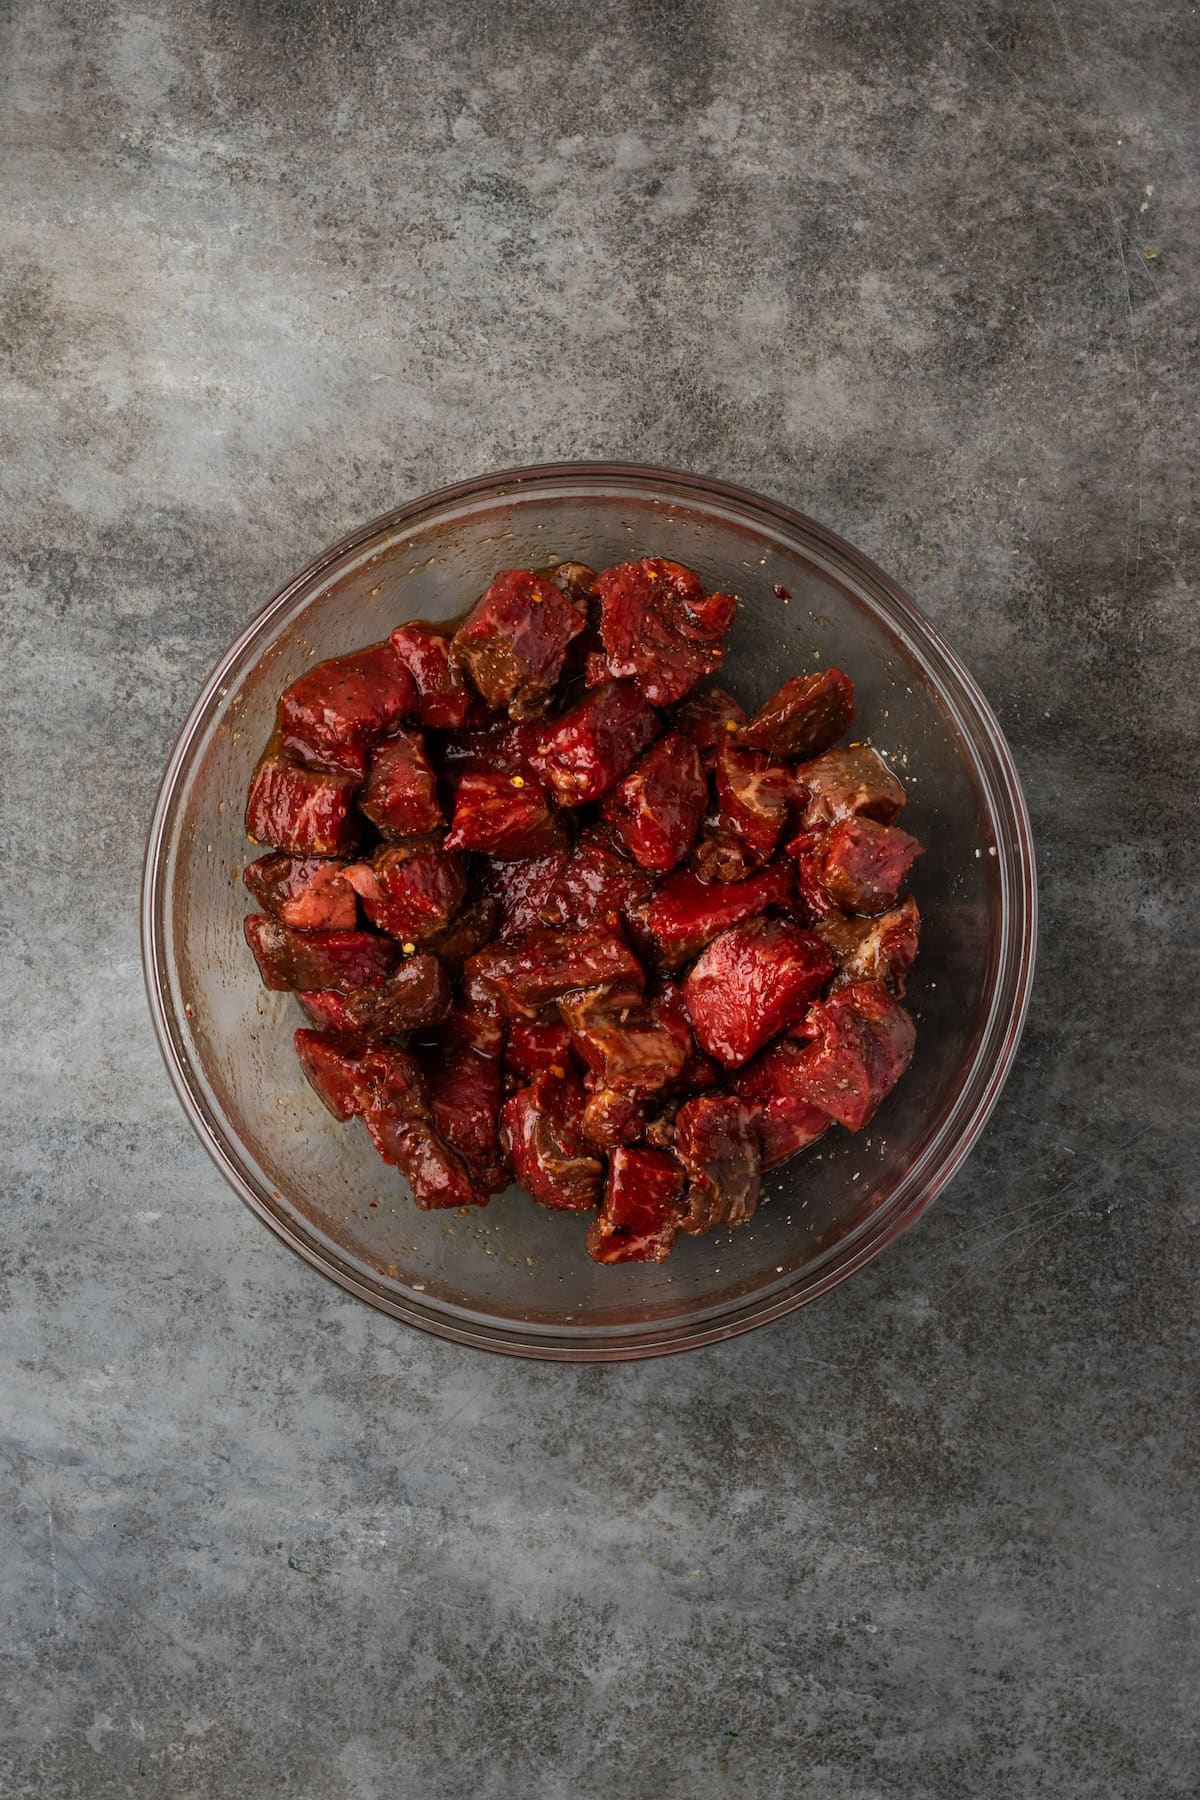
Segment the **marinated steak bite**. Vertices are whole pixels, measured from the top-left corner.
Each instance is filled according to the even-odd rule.
[[[679,1109],[674,1122],[673,1151],[689,1176],[682,1230],[695,1236],[722,1226],[744,1223],[755,1214],[760,1190],[760,1164],[758,1107],[734,1095],[713,1095],[694,1098]]]
[[[465,859],[446,848],[443,840],[431,837],[396,845],[385,845],[369,863],[355,863],[346,869],[346,881],[360,899],[366,916],[378,929],[402,941],[422,942],[444,931],[461,907],[467,892]]]
[[[393,729],[416,702],[415,683],[389,643],[383,643],[315,665],[282,693],[278,709],[278,730],[283,747],[303,760],[363,778],[370,751],[378,739]]]
[[[600,1212],[587,1231],[587,1252],[600,1263],[631,1261],[663,1261],[669,1253],[680,1229],[683,1174],[678,1161],[668,1152],[645,1149],[617,1147],[609,1158],[609,1171]]]
[[[346,878],[346,863],[322,857],[296,857],[283,853],[272,853],[248,865],[242,878],[259,905],[296,930],[353,930],[357,922],[357,904],[354,890]]]
[[[446,842],[450,848],[485,852],[496,859],[511,861],[547,855],[565,847],[567,837],[543,787],[532,775],[525,777],[497,772],[466,772],[458,784],[451,830]]]
[[[850,816],[866,816],[889,825],[906,803],[905,790],[877,753],[864,745],[853,745],[845,749],[834,750],[796,768],[796,778],[806,796],[802,822],[804,833],[820,830]]]
[[[366,783],[359,800],[360,809],[385,837],[410,837],[428,834],[444,824],[438,797],[436,779],[427,757],[424,742],[419,732],[399,731],[379,745],[372,756]]]
[[[601,571],[574,562],[499,572],[456,633],[417,620],[395,626],[388,641],[311,668],[279,700],[276,731],[249,783],[246,832],[267,849],[243,873],[257,906],[243,927],[267,988],[293,992],[311,1027],[294,1033],[303,1074],[337,1120],[361,1119],[380,1156],[400,1171],[423,1210],[485,1205],[514,1178],[537,1204],[559,1213],[593,1212],[586,1248],[596,1263],[661,1263],[678,1240],[752,1218],[761,1178],[838,1125],[861,1131],[908,1065],[916,1033],[899,1000],[918,947],[917,902],[897,899],[922,846],[894,825],[905,791],[879,755],[862,744],[834,747],[856,716],[851,680],[836,668],[789,679],[749,720],[735,697],[710,684],[738,605],[682,565],[652,556]]]
[[[506,708],[511,718],[521,720],[540,716],[548,708],[569,644],[587,625],[586,608],[545,575],[522,569],[503,570],[484,593],[453,640],[453,646],[486,704],[493,709]]]
[[[800,1014],[830,978],[835,966],[833,955],[818,937],[785,920],[754,919],[730,929],[714,940],[702,954],[684,982],[684,993],[699,1046],[727,1067],[738,1067]]]
[[[790,678],[737,734],[739,744],[766,752],[780,760],[808,760],[831,748],[854,722],[856,715],[852,683],[842,671],[832,668],[817,673]]]
[[[606,795],[601,808],[605,820],[631,856],[643,869],[664,874],[673,868],[690,849],[707,804],[708,789],[696,747],[682,734],[671,733],[659,739]]]
[[[533,763],[563,806],[579,806],[598,799],[628,770],[642,749],[658,734],[658,719],[633,683],[608,683],[590,690],[558,720],[546,726],[533,753]]]
[[[737,605],[735,597],[724,594],[707,594],[695,572],[662,558],[649,558],[605,569],[595,579],[595,590],[600,599],[600,628],[609,676],[635,679],[648,702],[663,707],[679,700],[702,678],[722,666],[722,643],[733,622]]]
[[[395,629],[390,638],[392,649],[411,677],[416,691],[415,712],[421,726],[443,730],[463,727],[471,716],[476,698],[452,652],[450,638],[434,627],[415,622]]]
[[[297,856],[345,857],[353,852],[361,836],[361,822],[352,805],[359,782],[355,775],[308,770],[277,750],[269,750],[258,765],[250,785],[245,818],[246,832],[254,841]]]
[[[535,1201],[552,1209],[566,1211],[591,1211],[597,1203],[603,1171],[602,1164],[583,1132],[584,1094],[575,1077],[545,1074],[507,1100],[502,1113],[502,1136],[517,1179]]]

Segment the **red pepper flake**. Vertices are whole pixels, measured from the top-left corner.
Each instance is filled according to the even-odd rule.
[[[791,596],[789,590],[782,584],[777,582],[772,584],[772,591],[775,596],[782,600],[790,600]]]
[[[564,1067],[557,1063],[549,1065],[550,1074],[560,1079],[564,1079],[566,1072]]]
[[[372,1201],[368,1203],[370,1208],[374,1209],[378,1207],[379,1203],[376,1201]]]

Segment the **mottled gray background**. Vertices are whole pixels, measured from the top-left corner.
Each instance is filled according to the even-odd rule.
[[[0,1794],[7,1800],[296,1796],[303,1800],[887,1800],[1197,1795],[1197,1178],[1197,593],[1195,560],[1198,18],[1185,0],[811,3],[385,4],[10,0],[3,25],[0,802],[2,1020]],[[160,767],[199,682],[236,627],[321,544],[411,494],[494,465],[609,454],[712,471],[786,499],[850,536],[901,578],[981,677],[1016,747],[1040,840],[1045,924],[1040,980],[1022,1057],[980,1150],[929,1217],[869,1270],[804,1314],[720,1348],[646,1366],[576,1370],[497,1361],[403,1331],[294,1261],[226,1191],[181,1117],[157,1058],[142,996],[135,920],[141,843]]]

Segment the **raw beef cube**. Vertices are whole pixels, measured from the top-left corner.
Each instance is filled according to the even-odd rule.
[[[303,758],[363,778],[370,751],[379,738],[391,731],[414,706],[417,692],[411,677],[388,642],[315,665],[282,694],[278,708],[278,729],[285,748]]]
[[[294,1043],[304,1074],[322,1102],[336,1118],[346,1121],[362,1112],[370,1100],[370,1082],[364,1068],[365,1045],[322,1031],[313,1031],[301,1028],[294,1033]]]
[[[877,915],[894,906],[900,889],[913,863],[924,851],[918,840],[901,830],[869,818],[855,817],[836,824],[825,836],[820,853],[820,877],[823,885],[839,905],[858,914]]]
[[[570,994],[559,1001],[559,1010],[572,1035],[573,1044],[579,1056],[605,1087],[637,1095],[646,1095],[676,1080],[684,1067],[692,1040],[686,1025],[681,1032],[672,1021],[657,1018],[625,990],[615,993],[602,986]]]
[[[795,774],[797,782],[807,796],[802,822],[805,831],[819,830],[850,816],[867,816],[889,825],[904,806],[906,799],[905,790],[875,751],[863,745],[853,745],[847,748],[830,751],[813,761],[796,767]]]
[[[249,791],[245,818],[246,833],[257,842],[299,856],[346,856],[353,851],[360,835],[360,823],[353,807],[358,778],[344,773],[326,773],[304,768],[280,753],[268,752],[257,766]]]
[[[453,640],[454,648],[486,703],[493,709],[506,708],[513,719],[535,718],[545,711],[561,672],[568,645],[587,625],[586,608],[545,577],[525,569],[503,570],[484,593]]]
[[[910,895],[899,908],[874,919],[849,918],[833,913],[814,928],[835,954],[840,965],[831,985],[831,993],[861,981],[877,981],[898,997],[903,997],[908,973],[916,959],[920,929],[920,915],[915,901]]]
[[[534,751],[534,765],[553,789],[561,805],[578,806],[598,799],[626,772],[658,732],[658,719],[633,683],[608,683],[591,690],[555,722],[548,724]]]
[[[821,855],[825,833],[818,831],[801,831],[785,845],[787,853],[795,859],[797,872],[796,885],[803,916],[814,925],[822,919],[839,911],[837,904],[826,888],[822,878]]]
[[[722,1226],[741,1224],[754,1215],[760,1192],[759,1107],[734,1095],[701,1095],[682,1106],[675,1117],[673,1147],[688,1176],[686,1207],[680,1226],[685,1232],[698,1235]]]
[[[449,847],[486,853],[499,860],[519,860],[550,854],[565,847],[565,836],[561,822],[552,809],[546,791],[533,776],[509,775],[499,771],[465,772],[458,785],[451,831],[446,841]]]
[[[422,726],[444,730],[464,727],[471,714],[476,699],[451,651],[450,637],[433,626],[410,622],[393,631],[389,640],[393,650],[412,678],[416,691],[415,715]]]
[[[425,939],[424,947],[435,954],[457,977],[468,958],[490,941],[494,935],[499,911],[498,904],[493,895],[482,891],[469,898],[445,928]]]
[[[746,1101],[760,1105],[762,1110],[759,1122],[762,1168],[769,1171],[815,1141],[829,1126],[827,1112],[807,1101],[799,1090],[795,1064],[806,1053],[801,1045],[789,1038],[770,1046],[735,1076],[731,1084],[733,1092]]]
[[[517,1019],[509,1027],[505,1051],[506,1066],[524,1085],[533,1082],[539,1075],[549,1072],[563,1078],[571,1068],[571,1037],[568,1028],[560,1023],[541,1024]]]
[[[356,987],[346,991],[332,990],[298,991],[298,1000],[312,1022],[330,1031],[357,1036],[373,1042],[393,1038],[409,1031],[438,1024],[451,1012],[452,994],[449,979],[438,958],[425,952],[405,959],[380,985]]]
[[[297,930],[353,930],[357,922],[357,904],[354,890],[345,877],[345,863],[318,857],[295,857],[282,853],[272,853],[255,861],[244,870],[243,881],[260,906]]]
[[[682,987],[673,982],[665,982],[650,1004],[653,1015],[673,1033],[685,1051],[685,1060],[678,1076],[672,1085],[673,1091],[687,1096],[719,1085],[724,1073],[720,1065],[697,1046],[692,1029],[691,1019]]]
[[[815,1040],[805,1045],[795,1067],[797,1093],[852,1131],[863,1129],[908,1066],[915,1043],[915,1031],[909,1014],[875,981],[852,984],[811,1008],[806,1021],[807,1034]]]
[[[735,884],[708,884],[689,871],[675,872],[663,882],[642,920],[654,942],[663,965],[673,969],[681,967],[727,928],[765,912],[769,906],[786,906],[793,895],[793,873],[786,861],[781,860]]]
[[[396,1048],[373,1051],[368,1061],[372,1079],[372,1099],[362,1114],[375,1147],[385,1161],[397,1167],[409,1183],[416,1206],[424,1210],[487,1204],[488,1194],[477,1189],[462,1158],[444,1142],[431,1121],[425,1084],[413,1059]]]
[[[809,759],[829,749],[852,725],[856,716],[852,682],[842,671],[833,668],[788,680],[759,710],[740,732],[737,742],[783,760]]]
[[[640,966],[621,939],[610,932],[595,926],[572,930],[534,929],[507,943],[490,945],[468,960],[465,971],[469,997],[498,1008],[503,1016],[536,1018],[542,1008],[572,990],[613,984],[637,998],[645,980]]]
[[[595,919],[613,927],[629,923],[640,915],[653,896],[654,886],[650,878],[617,849],[608,830],[594,826],[582,833],[572,854],[565,859],[539,916],[548,924],[579,924]]]
[[[432,1120],[442,1139],[462,1157],[477,1187],[490,1193],[501,1192],[508,1183],[497,1141],[502,1095],[503,1026],[487,1014],[460,1002],[422,1059],[428,1086]]]
[[[738,601],[730,594],[707,594],[695,572],[662,558],[649,558],[608,568],[596,577],[595,588],[600,598],[600,625],[609,674],[616,679],[633,677],[650,703],[666,706],[679,700],[703,677],[720,668],[723,658],[722,641],[733,622]]]
[[[708,787],[695,746],[680,733],[670,733],[656,742],[604,799],[602,815],[638,865],[647,870],[663,873],[670,871],[690,849],[708,801]]]
[[[502,1140],[506,1145],[516,1178],[534,1200],[555,1210],[589,1211],[597,1204],[603,1167],[581,1130],[585,1096],[574,1077],[559,1078],[546,1073],[508,1099],[502,1111]]]
[[[298,932],[267,914],[249,914],[244,923],[244,935],[257,960],[264,985],[274,991],[335,988],[345,991],[359,987],[380,985],[400,960],[399,946],[387,938],[359,931],[334,931]]]
[[[360,898],[369,921],[381,930],[398,939],[421,942],[445,930],[462,905],[467,888],[464,858],[445,848],[441,839],[432,838],[382,848],[369,863],[352,864],[347,871],[347,880]]]
[[[429,834],[445,822],[438,800],[436,780],[420,732],[401,731],[396,733],[379,746],[372,757],[367,781],[360,797],[359,807],[385,837],[409,837]]]
[[[670,1252],[680,1229],[683,1176],[678,1163],[669,1152],[621,1147],[612,1151],[601,1211],[589,1227],[586,1243],[589,1254],[598,1262],[663,1261]]]
[[[589,1094],[582,1116],[582,1132],[589,1142],[605,1150],[617,1145],[635,1142],[641,1135],[647,1119],[645,1104],[633,1095],[601,1086]]]
[[[483,863],[480,878],[497,905],[498,911],[494,935],[497,941],[508,941],[541,924],[544,911],[567,862],[565,852],[511,863],[491,862]]]
[[[722,745],[734,738],[736,732],[745,719],[745,714],[739,703],[723,689],[712,686],[692,692],[675,710],[672,716],[673,729],[688,737],[696,747],[706,771],[715,767],[717,754]]]
[[[787,821],[788,806],[795,793],[795,785],[787,769],[760,752],[741,750],[729,743],[718,752],[715,768],[718,825],[744,845],[752,867],[760,866],[771,858]]]
[[[684,982],[684,993],[699,1046],[728,1067],[738,1067],[796,1018],[830,978],[836,965],[832,954],[819,938],[784,919],[752,919],[727,931],[713,941],[702,954]]]

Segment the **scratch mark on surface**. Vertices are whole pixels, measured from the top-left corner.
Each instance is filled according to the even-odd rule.
[[[46,1502],[46,1512],[49,1540],[49,1566],[50,1572],[55,1636],[61,1638],[64,1634],[61,1605],[60,1584],[57,1563],[56,1537],[53,1510],[49,1502]]]

